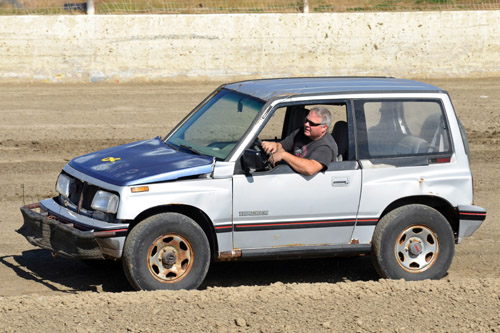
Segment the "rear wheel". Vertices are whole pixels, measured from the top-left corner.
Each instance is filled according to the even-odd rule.
[[[440,279],[446,274],[454,256],[454,238],[452,229],[445,217],[436,210],[430,207],[422,205],[408,205],[393,210],[381,219],[375,230],[372,242],[372,260],[377,271],[384,278],[412,280],[433,279]]]
[[[123,256],[123,263],[124,271],[131,285],[138,290],[175,289],[196,289],[203,281],[209,268],[210,258],[210,247],[204,232],[196,222],[186,216],[175,213],[163,213],[151,217],[139,223],[130,233],[126,239]]]

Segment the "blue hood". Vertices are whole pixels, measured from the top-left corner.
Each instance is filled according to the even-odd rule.
[[[159,138],[138,142],[110,148],[78,157],[70,161],[69,165],[76,170],[105,182],[120,186],[125,186],[167,181],[183,177],[205,174],[211,172],[214,158],[209,156],[201,156],[178,151],[169,147]]]

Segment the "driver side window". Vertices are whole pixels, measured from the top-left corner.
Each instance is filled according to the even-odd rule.
[[[347,120],[347,102],[338,102],[329,104],[299,104],[280,107],[274,110],[268,121],[257,137],[261,141],[269,141],[280,142],[297,129],[302,130],[307,115],[312,108],[320,106],[326,107],[332,115],[332,122],[329,127],[327,135],[332,135],[336,140],[339,147],[339,155],[338,160],[346,160],[348,155]],[[256,163],[262,166],[266,164],[264,153],[260,151],[255,153],[256,158],[262,158],[262,163]],[[270,168],[261,167],[254,171],[261,172],[270,170]],[[340,149],[342,144],[346,149]],[[338,134],[333,132],[338,130]]]
[[[336,123],[340,121],[347,122],[347,112],[346,103],[338,103],[334,104],[318,104],[310,105],[300,104],[283,107],[276,109],[267,123],[258,136],[261,141],[281,141],[287,136],[295,130],[303,127],[306,116],[312,108],[320,106],[326,107],[332,113],[332,122],[329,128],[329,132],[332,133]]]
[[[282,134],[283,128],[285,121],[286,111],[287,107],[283,107],[275,110],[267,123],[258,136],[261,141],[281,141],[283,138]]]

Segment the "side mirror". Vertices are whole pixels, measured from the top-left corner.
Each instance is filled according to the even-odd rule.
[[[265,165],[266,165],[264,156],[262,152],[251,149],[246,149],[243,154],[242,159],[242,165],[245,172],[247,173],[265,169]]]

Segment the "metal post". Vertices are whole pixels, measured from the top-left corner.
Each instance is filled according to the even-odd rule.
[[[95,11],[95,4],[94,0],[87,0],[87,15],[94,15]]]
[[[309,1],[307,0],[303,0],[303,13],[307,14],[308,12],[309,14]]]

